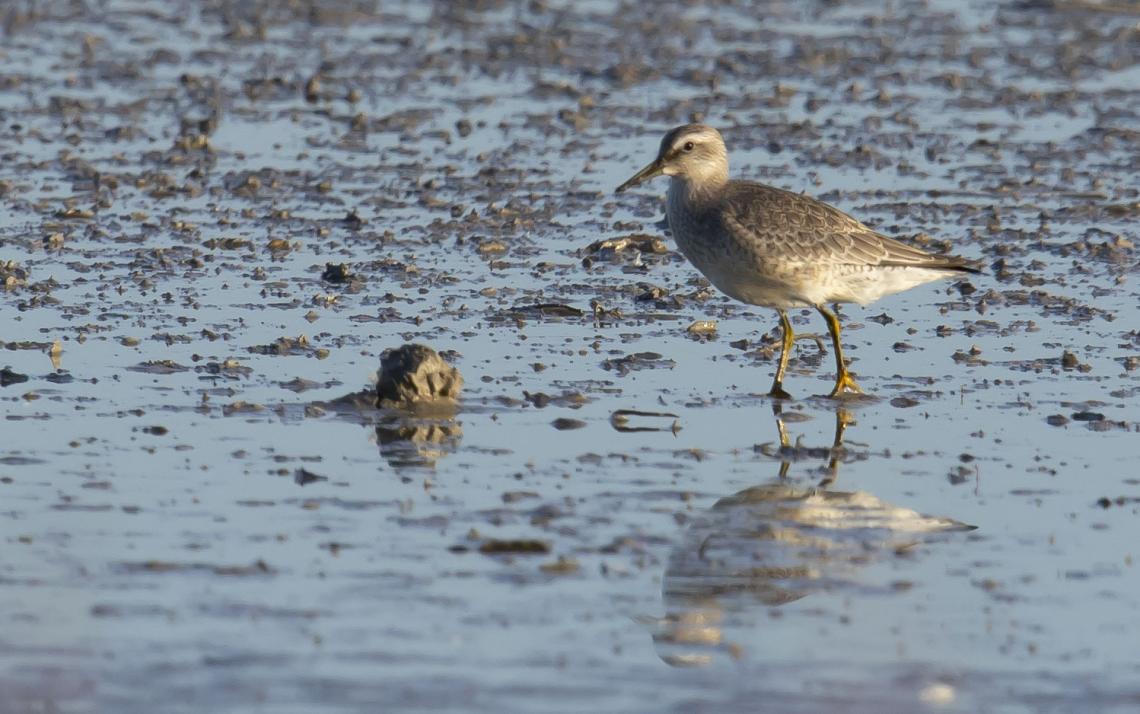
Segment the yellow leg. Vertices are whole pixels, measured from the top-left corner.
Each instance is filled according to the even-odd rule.
[[[836,412],[835,432],[828,465],[827,474],[817,488],[824,489],[833,484],[837,478],[844,445],[844,438],[847,427],[855,422],[852,416],[846,409],[838,408]]]
[[[816,308],[826,320],[832,341],[836,359],[836,365],[837,379],[836,384],[829,396],[834,398],[845,393],[861,394],[862,391],[846,367],[842,353],[840,338],[840,326],[837,316],[829,311],[821,305],[817,305]]]
[[[779,478],[782,480],[787,478],[791,463],[789,459],[788,452],[792,447],[782,416],[782,408],[778,402],[773,405],[773,414],[775,418],[780,442],[779,454],[781,461],[779,472]]]
[[[782,388],[783,381],[794,342],[794,332],[786,311],[778,309],[782,330],[782,346],[778,366],[769,396],[779,399],[791,399],[791,395]]]

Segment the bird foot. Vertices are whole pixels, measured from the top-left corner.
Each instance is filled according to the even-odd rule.
[[[863,391],[848,372],[843,372],[838,375],[836,385],[828,397],[837,398],[847,394],[863,394]]]
[[[783,385],[775,384],[767,395],[774,399],[791,400],[792,396],[781,387]]]
[[[819,352],[826,355],[827,351],[824,341],[823,336],[815,333],[801,333],[795,335],[793,341],[798,342],[802,340],[809,340],[815,343]]]

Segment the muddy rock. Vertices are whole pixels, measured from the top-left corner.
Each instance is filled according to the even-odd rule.
[[[387,351],[383,354],[377,384],[377,399],[380,406],[408,406],[419,403],[439,401],[455,401],[464,383],[459,371],[445,362],[439,354],[429,347],[418,344],[408,344]]]

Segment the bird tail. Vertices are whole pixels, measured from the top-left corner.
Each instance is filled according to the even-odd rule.
[[[979,274],[985,272],[980,262],[967,259],[956,256],[928,255],[921,262],[912,260],[883,261],[880,265],[894,267],[913,267],[971,274]]]
[[[967,259],[956,256],[946,256],[941,264],[936,266],[942,269],[971,274],[979,274],[983,273],[983,267],[980,262]]]

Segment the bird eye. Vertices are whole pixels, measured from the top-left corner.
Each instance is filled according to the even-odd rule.
[[[683,150],[687,152],[693,151],[694,147],[694,143],[691,141],[687,142],[683,145]]]

